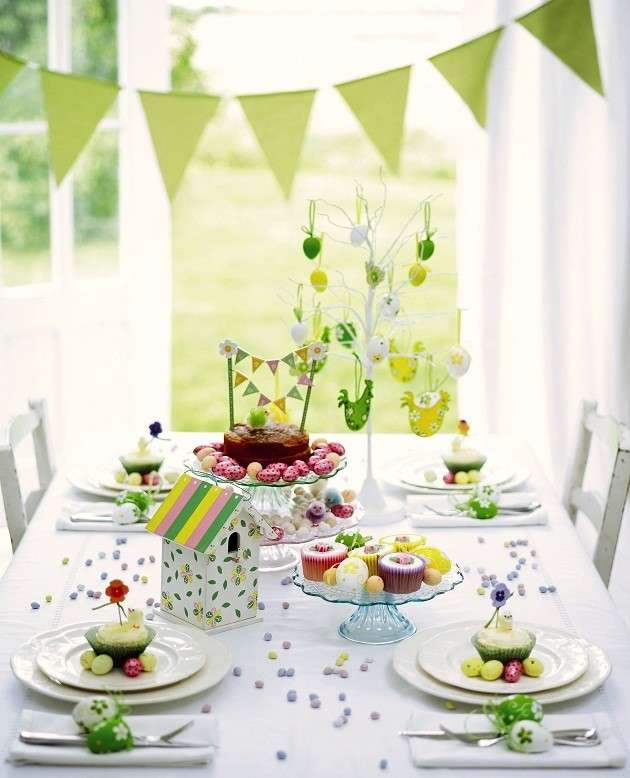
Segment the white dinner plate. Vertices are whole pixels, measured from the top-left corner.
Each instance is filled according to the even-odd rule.
[[[115,480],[114,473],[111,469],[105,468],[88,473],[87,479],[96,485],[119,493],[129,489],[135,489],[141,491],[148,491],[167,492],[172,489],[173,484],[162,478],[158,488],[148,486],[143,484],[136,486],[132,486],[127,483],[120,483]]]
[[[438,634],[445,628],[443,626],[429,628],[420,632],[397,645],[393,657],[393,667],[397,674],[415,688],[440,699],[474,705],[484,704],[492,697],[486,693],[465,690],[442,683],[421,669],[417,661],[418,650],[424,642]],[[567,685],[538,693],[536,697],[543,704],[558,703],[578,698],[593,692],[603,684],[610,674],[611,666],[607,656],[603,650],[595,645],[582,640],[588,655],[588,666],[583,675]],[[519,692],[519,688],[514,688],[513,693]]]
[[[407,485],[415,487],[426,488],[447,492],[460,490],[464,487],[470,489],[474,488],[477,484],[448,484],[443,481],[443,476],[449,472],[442,460],[426,462],[419,461],[418,457],[413,457],[402,462],[400,469],[400,480]],[[511,480],[515,473],[515,468],[510,464],[490,459],[484,465],[480,472],[480,484],[499,487]],[[437,478],[429,482],[424,474],[428,471],[433,471]]]
[[[460,668],[462,660],[476,656],[476,652],[470,641],[470,637],[479,627],[479,621],[468,621],[448,625],[438,634],[422,643],[418,651],[417,660],[423,670],[441,682],[461,688],[493,695],[521,693],[532,694],[566,685],[574,681],[585,672],[588,666],[587,650],[581,641],[563,630],[518,622],[518,626],[533,632],[537,639],[532,655],[541,660],[544,666],[543,674],[536,678],[523,675],[517,683],[509,683],[503,680],[487,681],[479,677],[468,678]]]
[[[95,481],[90,479],[84,472],[72,471],[66,476],[72,486],[81,491],[95,496],[108,498],[113,500],[120,496],[121,490],[119,489],[108,488]],[[155,502],[161,502],[168,492],[158,492],[153,494],[153,498]],[[131,491],[135,490],[140,490],[140,487],[132,487],[126,484],[125,488]]]
[[[203,692],[219,683],[229,671],[232,661],[230,651],[226,645],[213,637],[199,633],[192,628],[177,626],[178,631],[187,633],[198,640],[205,652],[206,660],[202,668],[197,672],[178,683],[155,689],[136,692],[133,696],[133,706],[167,703]],[[25,686],[48,697],[72,703],[91,698],[95,692],[80,689],[55,682],[38,668],[36,658],[42,644],[38,635],[22,645],[18,651],[11,657],[11,666],[14,674]]]
[[[96,622],[84,622],[65,626],[38,636],[41,646],[36,659],[39,669],[54,681],[81,689],[95,691],[105,690],[128,693],[158,688],[177,683],[199,671],[207,659],[200,641],[174,627],[160,624],[151,626],[157,634],[147,650],[156,656],[158,663],[155,671],[142,673],[134,678],[129,677],[119,668],[115,668],[108,674],[100,676],[82,668],[80,661],[81,654],[90,648],[84,634]]]

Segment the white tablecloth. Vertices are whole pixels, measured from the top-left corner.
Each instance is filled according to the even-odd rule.
[[[296,587],[280,585],[285,573],[261,574],[260,597],[266,606],[261,623],[218,635],[233,651],[234,663],[242,668],[242,677],[227,676],[220,685],[200,696],[174,703],[164,713],[196,713],[208,701],[219,720],[220,746],[212,766],[197,769],[220,778],[296,776],[300,778],[368,778],[379,775],[414,776],[406,742],[397,736],[412,712],[445,711],[443,702],[411,688],[392,671],[392,646],[371,647],[349,643],[337,636],[336,626],[352,610],[351,606],[333,605],[302,594]],[[463,585],[431,602],[403,607],[420,627],[489,615],[489,599],[476,594],[479,565],[502,578],[514,566],[503,543],[513,538],[526,538],[538,554],[539,570],[523,570],[521,578],[527,586],[527,596],[513,602],[515,618],[571,629],[602,646],[611,658],[614,672],[603,689],[587,698],[551,707],[554,712],[606,710],[622,731],[630,748],[630,637],[557,499],[527,451],[514,445],[514,454],[534,470],[529,486],[536,489],[549,509],[549,526],[510,529],[475,526],[431,531],[429,539],[472,570]],[[100,572],[131,578],[135,572],[150,576],[149,584],[133,586],[144,597],[159,598],[159,538],[129,533],[119,563],[111,560],[115,534],[55,532],[58,509],[73,494],[60,475],[35,517],[0,585],[0,717],[4,754],[22,707],[68,712],[69,707],[25,690],[12,674],[8,659],[21,643],[36,633],[62,624],[92,618],[91,601],[82,595],[73,602],[68,595],[79,582],[92,589],[103,589]],[[436,450],[444,445],[437,439],[421,440],[408,435],[378,435],[375,441],[376,461],[390,461],[395,452]],[[348,446],[351,465],[341,478],[358,487],[362,475],[363,435],[334,435]],[[323,666],[333,664],[342,649],[349,652],[349,678],[322,675]],[[0,765],[0,775],[19,776],[42,775],[42,768]],[[331,724],[346,705],[353,709],[348,724],[337,730]],[[60,778],[74,772],[69,768],[44,768],[47,778]],[[296,668],[293,679],[276,677],[279,666]],[[312,691],[321,696],[322,708],[312,709],[307,698]],[[558,588],[555,594],[539,594],[538,585],[552,583]],[[298,702],[287,703],[286,691],[296,689]],[[269,648],[278,648],[279,660],[266,659]],[[359,666],[367,656],[374,659],[366,673]],[[453,771],[433,769],[432,776],[455,775]],[[584,771],[585,775],[612,775],[611,771]],[[276,750],[287,751],[285,762],[276,760]],[[182,772],[164,768],[159,775],[178,775]],[[262,691],[253,687],[257,678],[266,682]],[[378,709],[381,720],[371,721],[369,713]],[[381,759],[389,760],[386,773],[378,767]],[[41,602],[40,610],[30,610],[32,599]],[[129,562],[128,572],[120,574],[121,561]],[[281,649],[282,640],[291,640],[291,650]],[[129,776],[146,776],[146,772],[127,770]],[[274,635],[271,643],[262,640],[267,630]],[[348,696],[344,704],[337,699],[342,690]],[[88,556],[95,561],[88,569],[83,562]],[[136,564],[139,556],[148,559],[141,568]],[[53,594],[53,603],[45,604],[45,594]],[[148,562],[150,553],[158,557],[155,565]],[[97,768],[89,774],[112,774]],[[107,559],[98,560],[100,550],[107,552]],[[61,565],[63,556],[70,557],[69,565]],[[287,611],[280,606],[284,600],[291,604]],[[511,775],[527,775],[526,771],[511,771]],[[630,767],[613,774],[630,774]],[[483,775],[466,769],[466,776]],[[558,778],[574,774],[557,771]],[[135,711],[158,712],[153,707]],[[485,543],[476,540],[483,531]]]

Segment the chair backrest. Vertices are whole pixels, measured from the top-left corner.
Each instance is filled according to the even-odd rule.
[[[612,417],[597,414],[597,402],[584,401],[576,451],[564,495],[564,503],[574,523],[579,511],[590,520],[598,534],[594,557],[594,563],[605,584],[609,583],[626,502],[630,486],[630,430]],[[614,462],[606,499],[595,491],[584,489],[584,480],[593,438],[599,440],[607,450]]]
[[[31,518],[53,479],[55,469],[49,431],[46,401],[42,399],[29,401],[29,411],[12,419],[0,436],[0,484],[11,543],[14,550],[19,543]],[[15,453],[17,445],[29,435],[32,435],[38,477],[39,487],[24,498],[20,484]]]

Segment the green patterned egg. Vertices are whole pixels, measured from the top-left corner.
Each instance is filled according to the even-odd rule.
[[[86,739],[87,746],[91,752],[99,754],[116,752],[126,750],[133,748],[133,737],[130,729],[127,723],[119,716],[115,716],[98,724],[88,735]]]
[[[536,722],[542,721],[543,717],[543,708],[540,702],[528,695],[520,694],[516,694],[508,697],[498,705],[494,707],[494,714],[495,722],[499,731],[504,732],[508,731],[513,724],[518,721],[529,720]]]

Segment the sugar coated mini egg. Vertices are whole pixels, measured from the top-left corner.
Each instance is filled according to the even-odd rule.
[[[535,721],[527,720],[522,720],[514,723],[509,732],[507,739],[508,746],[513,750],[523,753],[542,753],[550,750],[553,746],[553,737],[549,730],[541,724]]]
[[[461,664],[461,669],[464,674],[468,677],[477,677],[481,674],[481,670],[484,663],[479,657],[475,657],[477,658],[472,658],[463,660]]]
[[[217,463],[217,458],[213,455],[207,455],[202,459],[200,464],[201,468],[204,472],[209,472]]]
[[[215,451],[212,447],[208,446],[204,446],[195,451],[195,455],[200,462],[208,455],[214,455]]]
[[[459,485],[464,485],[469,483],[468,473],[464,471],[458,471],[454,476],[454,482]]]
[[[503,672],[503,679],[508,683],[516,683],[521,677],[523,673],[523,668],[522,663],[518,660],[510,660],[505,666]]]
[[[373,575],[368,578],[365,583],[365,588],[368,592],[372,594],[376,594],[382,592],[384,588],[384,584],[383,579],[379,576]]]
[[[427,483],[431,483],[435,481],[437,479],[437,475],[433,469],[428,469],[424,471],[424,476],[425,480]]]
[[[124,483],[127,479],[127,474],[125,470],[121,469],[118,469],[114,474],[114,478],[117,483]]]
[[[94,657],[90,670],[96,675],[104,675],[110,672],[113,667],[113,660],[108,654],[101,654]]]
[[[135,472],[128,475],[128,483],[133,486],[138,486],[142,484],[142,477],[139,473],[135,473]]]
[[[154,654],[147,652],[143,652],[138,658],[141,664],[143,672],[152,672],[156,670],[158,661],[156,656]]]
[[[426,567],[424,571],[423,581],[429,586],[436,586],[440,584],[442,580],[442,574],[437,568],[433,567]]]
[[[497,660],[490,660],[483,663],[480,672],[481,677],[485,680],[492,681],[497,679],[503,674],[503,664]]]
[[[96,653],[92,650],[87,650],[81,653],[79,660],[81,667],[87,670],[91,669],[93,662],[96,657]]]
[[[336,585],[343,589],[350,591],[355,591],[363,587],[369,576],[369,571],[366,563],[361,559],[357,557],[348,557],[341,562],[337,567],[336,580]]]
[[[523,661],[522,664],[524,674],[531,677],[537,677],[541,676],[544,671],[544,666],[541,660],[530,656]]]

